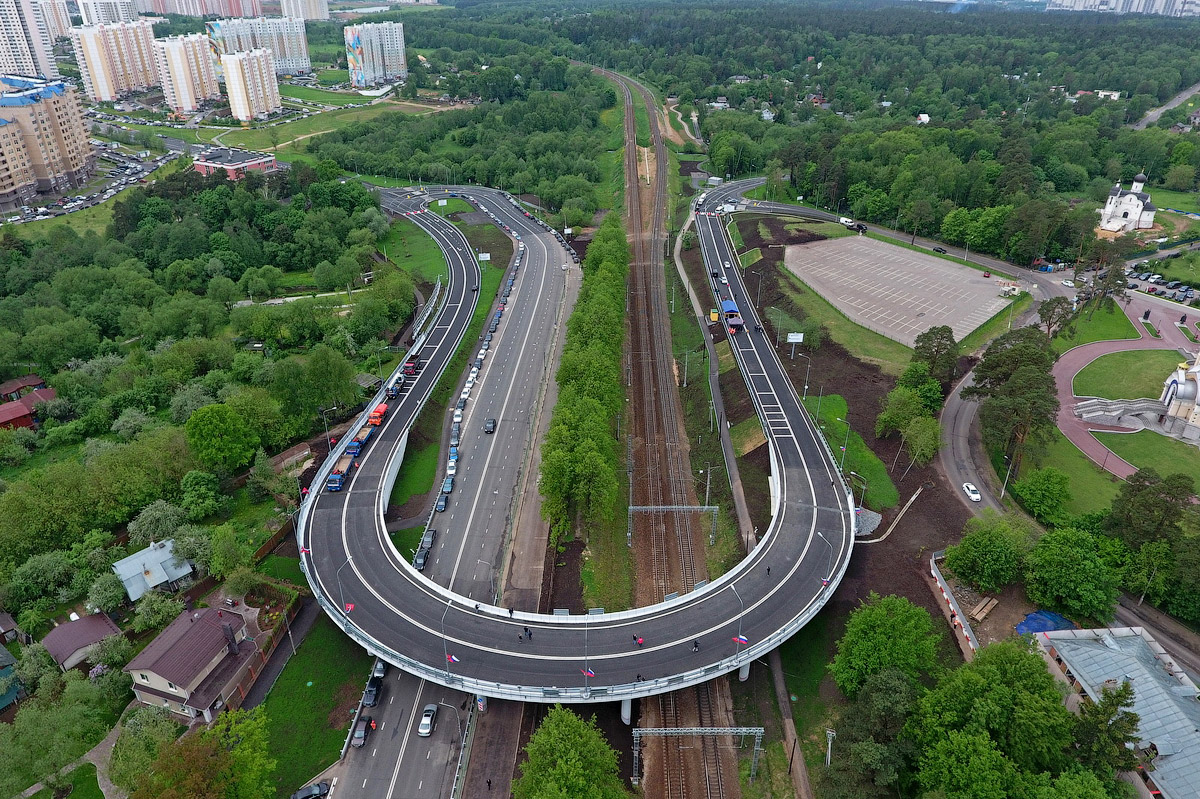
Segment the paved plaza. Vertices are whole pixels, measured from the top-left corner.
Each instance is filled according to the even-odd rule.
[[[784,265],[795,275],[856,323],[911,347],[916,336],[933,326],[949,325],[959,341],[1006,307],[1009,301],[1000,295],[1002,283],[997,277],[985,278],[981,272],[932,255],[912,251],[864,236],[855,236],[787,246]]]

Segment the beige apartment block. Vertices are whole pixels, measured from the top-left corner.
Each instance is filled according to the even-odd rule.
[[[133,0],[77,0],[80,13],[84,26],[88,26],[138,20],[138,13]]]
[[[256,119],[265,119],[272,113],[279,111],[282,107],[275,70],[273,55],[270,50],[257,49],[221,55],[221,61],[232,116],[242,122],[249,122]]]
[[[135,0],[135,6],[139,12],[157,14],[179,14],[189,16],[246,17],[260,17],[263,13],[261,0]]]
[[[308,20],[330,20],[330,14],[328,0],[281,0],[281,12],[284,17],[289,17]]]
[[[34,0],[34,6],[44,26],[51,41],[69,36],[69,30],[71,26],[71,20],[66,0]]]
[[[93,101],[111,101],[131,91],[141,91],[160,83],[154,60],[152,23],[148,21],[135,21],[75,28],[71,28],[71,36],[84,90]]]
[[[59,74],[52,55],[52,43],[50,34],[33,0],[0,0],[0,74],[10,74],[56,78]]]
[[[177,113],[187,113],[196,111],[204,101],[220,97],[220,91],[207,37],[197,33],[154,40],[153,45],[156,67],[161,80],[166,105]]]
[[[59,192],[86,184],[95,170],[95,154],[90,144],[78,97],[74,89],[61,82],[10,75],[0,75],[0,210],[9,210],[26,202],[38,192]]]
[[[213,52],[218,59],[225,54],[257,49],[266,49],[272,52],[277,74],[286,75],[311,73],[311,64],[306,37],[305,25],[302,19],[284,17],[280,18],[258,18],[254,19],[236,18],[217,20],[205,23],[208,37],[211,42]]]

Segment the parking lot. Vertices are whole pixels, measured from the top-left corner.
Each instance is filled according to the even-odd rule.
[[[984,278],[983,273],[930,254],[919,253],[863,236],[854,236],[786,247],[785,264],[790,271],[856,323],[911,347],[917,335],[934,326],[949,325],[959,341],[1006,307],[1009,301],[1000,295],[1001,284],[996,277]]]

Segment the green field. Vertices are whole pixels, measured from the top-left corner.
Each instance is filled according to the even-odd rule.
[[[809,413],[816,419],[819,407],[820,415],[818,420],[831,451],[840,464],[844,463],[844,472],[853,471],[865,479],[868,486],[862,502],[870,508],[878,510],[894,507],[899,503],[899,493],[888,474],[886,465],[869,449],[859,435],[851,431],[848,438],[848,448],[843,459],[842,448],[847,442],[848,425],[839,419],[847,419],[847,404],[844,398],[838,395],[826,395],[816,398],[810,394],[803,402]],[[855,409],[859,413],[869,413],[873,420],[875,409]]]
[[[354,103],[368,102],[368,99],[360,95],[329,91],[304,86],[280,83],[279,88],[280,96],[327,105],[343,106]]]
[[[300,567],[298,559],[271,554],[267,556],[258,566],[256,570],[260,573],[278,580],[284,581],[300,587],[307,585],[307,581]]]
[[[1200,213],[1200,195],[1196,192],[1183,192],[1153,187],[1152,192],[1154,203],[1160,210],[1169,208],[1192,213]]]
[[[72,799],[105,799],[97,780],[96,767],[90,763],[84,763],[71,771],[66,777],[71,788],[69,795]],[[48,788],[44,788],[32,795],[31,799],[52,799],[54,793]]]
[[[754,248],[738,255],[740,264],[743,269],[748,268],[762,259],[762,254],[760,248]]]
[[[1009,304],[1008,308],[999,312],[978,328],[966,336],[960,343],[960,352],[969,354],[981,349],[993,339],[1005,333],[1009,329],[1013,319],[1018,318],[1033,302],[1030,294],[1023,292]]]
[[[415,527],[396,531],[389,534],[390,539],[402,558],[410,562],[415,555],[426,528],[422,525]]]
[[[379,244],[379,249],[393,262],[410,273],[416,281],[432,284],[440,277],[445,281],[448,277],[448,267],[444,256],[434,240],[407,218],[400,217],[393,222],[387,234]]]
[[[1161,394],[1165,376],[1169,374],[1182,359],[1176,350],[1136,350],[1125,352],[1117,352],[1101,356],[1083,368],[1074,379],[1073,392],[1076,396],[1115,399],[1155,398]]]
[[[334,85],[349,82],[349,72],[345,69],[326,69],[316,73],[316,75],[319,83],[323,85]]]
[[[401,110],[387,103],[381,103],[363,108],[345,109],[317,114],[307,118],[274,126],[280,147],[293,142],[322,133],[333,131],[349,123],[363,121],[375,118],[386,112]],[[229,146],[261,151],[267,150],[273,147],[269,126],[246,129],[236,129],[221,138],[222,143]]]
[[[1073,331],[1069,334],[1060,333],[1053,341],[1053,349],[1059,354],[1076,346],[1096,341],[1136,339],[1140,336],[1122,309],[1115,305],[1095,311],[1089,319],[1085,311],[1073,324]]]
[[[1200,449],[1192,445],[1146,430],[1133,433],[1092,433],[1103,445],[1137,468],[1153,467],[1160,475],[1182,472],[1193,476],[1200,475]]]
[[[429,208],[439,215],[447,218],[452,215],[458,213],[470,213],[476,210],[464,200],[452,197],[439,200],[431,204]],[[444,201],[445,205],[441,205]]]
[[[437,472],[440,453],[439,444],[435,442],[415,451],[409,449],[406,453],[391,493],[390,504],[396,506],[403,506],[414,496],[426,494],[432,489],[435,476]]]
[[[1118,492],[1120,481],[1112,475],[1095,464],[1059,431],[1054,428],[1051,442],[1035,460],[1027,458],[1022,465],[1022,476],[1034,467],[1055,467],[1069,476],[1071,498],[1065,509],[1072,515],[1107,511]]]
[[[311,778],[337,760],[352,718],[350,712],[334,713],[339,708],[354,709],[374,659],[339,629],[324,613],[320,613],[306,637],[273,686],[263,706],[268,717],[269,755],[277,761],[276,780],[277,795],[284,799]]]

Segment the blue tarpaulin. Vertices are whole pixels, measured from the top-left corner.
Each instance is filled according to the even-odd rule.
[[[1059,614],[1049,611],[1040,610],[1029,614],[1016,626],[1016,631],[1020,634],[1032,634],[1040,632],[1069,629],[1075,629],[1077,625]]]

